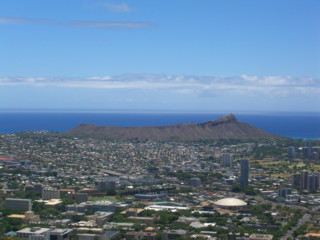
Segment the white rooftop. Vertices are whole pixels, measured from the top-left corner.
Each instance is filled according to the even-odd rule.
[[[16,232],[19,233],[28,234],[32,234],[36,235],[37,234],[41,234],[48,231],[49,230],[51,229],[48,228],[33,227],[31,228],[25,228],[18,231]]]
[[[238,207],[245,206],[248,204],[244,201],[236,198],[224,198],[214,202],[215,205],[223,207]]]

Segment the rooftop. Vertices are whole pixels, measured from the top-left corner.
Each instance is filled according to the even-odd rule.
[[[224,198],[214,202],[215,205],[223,207],[238,207],[245,206],[248,204],[244,201],[236,198]]]

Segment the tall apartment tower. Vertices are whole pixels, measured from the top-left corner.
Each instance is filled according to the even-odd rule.
[[[227,153],[222,153],[221,158],[220,166],[221,165],[223,167],[232,167],[232,163],[233,159],[232,155]]]
[[[105,193],[107,190],[107,182],[105,181],[100,181],[101,182],[98,182],[97,186],[99,194],[100,193]]]
[[[308,175],[307,188],[308,191],[315,191],[319,189],[319,179],[320,181],[319,177],[320,177],[319,173],[314,173],[316,174]]]
[[[301,171],[303,172],[297,173],[292,175],[292,186],[301,190],[315,191],[316,190],[320,189],[320,173],[313,173],[313,174],[306,171]]]
[[[316,179],[315,175],[309,175],[307,178],[307,189],[308,191],[312,191],[316,190]]]
[[[295,173],[297,174],[293,174],[292,177],[292,185],[295,189],[296,188],[300,189],[301,187],[301,174],[299,173]]]
[[[110,190],[115,190],[116,188],[116,182],[111,180],[110,180],[106,182],[107,190],[107,191]]]
[[[304,157],[312,157],[313,150],[312,145],[312,141],[306,141],[304,147],[303,146],[302,150]]]
[[[295,148],[296,147],[290,146],[288,148],[288,157],[291,158],[295,158],[296,157],[296,153]]]
[[[243,185],[248,185],[249,173],[249,160],[247,159],[241,159],[240,162],[240,184]]]
[[[306,190],[308,187],[308,178],[309,172],[305,171],[302,171],[300,174],[300,189],[302,190]]]
[[[290,188],[281,188],[283,189],[278,189],[278,197],[286,198],[288,195],[292,194],[292,189]]]

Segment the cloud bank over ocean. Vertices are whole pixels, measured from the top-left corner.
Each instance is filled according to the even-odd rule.
[[[156,75],[148,74],[134,74],[132,75],[106,76],[100,76],[77,78],[57,78],[35,77],[0,77],[0,86],[22,86],[45,87],[52,86],[56,87],[75,88],[125,89],[133,89],[158,90],[174,92],[180,94],[188,94],[199,95],[204,94],[207,96],[226,93],[230,94],[247,95],[266,94],[270,96],[285,97],[289,95],[316,95],[320,93],[320,80],[316,78],[308,77],[276,76],[255,76],[243,75],[235,77],[189,76]]]

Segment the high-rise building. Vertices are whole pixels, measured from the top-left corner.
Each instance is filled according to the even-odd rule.
[[[292,194],[292,189],[290,188],[281,188],[283,189],[278,189],[278,197],[286,198],[287,196]]]
[[[110,180],[106,182],[107,191],[114,190],[116,190],[116,182],[112,180]]]
[[[306,140],[305,145],[302,149],[302,150],[304,157],[312,157],[313,150],[312,145],[312,141],[307,141]]]
[[[248,185],[249,175],[249,160],[247,159],[241,159],[240,162],[240,184],[243,185]]]
[[[97,186],[99,194],[100,193],[105,193],[107,190],[107,182],[105,181],[100,181],[101,182],[98,182]]]
[[[319,173],[314,173],[316,174],[308,175],[307,184],[307,190],[310,191],[315,191],[319,189],[319,182],[320,178],[318,177],[320,177]]]
[[[316,173],[310,174],[310,173],[306,171],[302,171],[301,173],[295,174],[292,175],[292,186],[301,190],[305,190],[312,191],[320,189],[320,173]]]
[[[292,186],[295,188],[300,188],[301,186],[301,174],[297,173],[295,174],[293,174],[292,177]]]
[[[295,158],[296,157],[296,153],[295,148],[296,147],[290,146],[288,148],[288,157],[291,158]]]
[[[320,189],[320,173],[316,173],[314,174],[316,179],[315,178],[315,183],[316,189]]]
[[[307,189],[308,175],[310,174],[306,171],[303,171],[299,174],[301,175],[300,178],[300,189],[303,190]]]
[[[60,190],[50,187],[47,187],[42,189],[42,199],[45,200],[56,199],[60,199]]]
[[[316,179],[314,175],[309,175],[307,179],[307,189],[308,191],[312,191],[316,190]]]
[[[232,163],[233,159],[232,155],[227,153],[222,153],[221,158],[220,166],[221,165],[223,167],[232,167]]]

